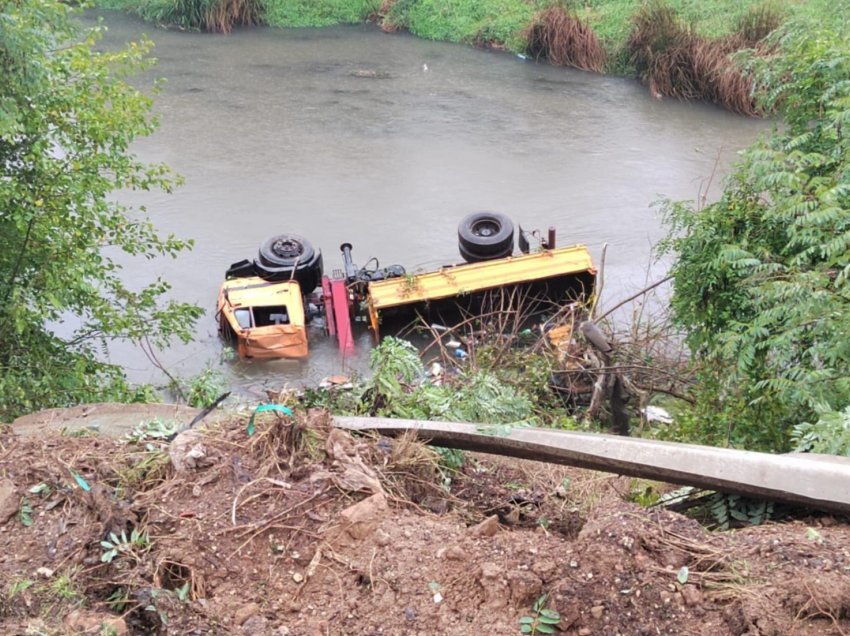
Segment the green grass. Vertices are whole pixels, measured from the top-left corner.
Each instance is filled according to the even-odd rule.
[[[409,1],[401,0],[396,7],[406,8],[407,23],[405,25],[413,34],[429,39],[468,43],[472,44],[493,42],[505,45],[512,50],[521,50],[525,47],[520,34],[531,22],[535,11],[533,6],[521,0],[423,0]]]
[[[380,0],[265,0],[263,4],[265,9],[264,20],[269,26],[288,27],[312,27],[327,26],[337,24],[350,24],[362,22],[377,12],[381,4]]]
[[[531,25],[536,12],[554,4],[566,6],[593,29],[608,54],[608,71],[621,74],[630,73],[624,48],[632,26],[633,17],[646,0],[396,0],[384,17],[388,23],[427,39],[474,44],[497,44],[517,53],[525,50],[524,30]],[[712,38],[728,35],[747,11],[769,1],[790,18],[802,18],[825,24],[842,33],[850,33],[850,0],[665,0],[667,4],[700,36]],[[379,15],[382,0],[261,0],[261,20],[268,25],[282,27],[313,27],[362,22]],[[213,5],[218,0],[96,0],[101,7],[132,11],[151,21],[181,23],[174,15],[200,5]]]

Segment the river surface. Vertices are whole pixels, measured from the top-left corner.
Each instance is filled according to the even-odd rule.
[[[766,122],[738,117],[711,106],[654,99],[635,81],[549,67],[513,55],[417,39],[405,34],[385,34],[371,25],[320,29],[245,29],[226,36],[160,30],[125,14],[103,12],[109,29],[102,46],[114,47],[145,34],[156,42],[154,75],[168,80],[155,101],[161,129],[133,146],[144,160],[166,162],[186,179],[173,195],[121,193],[121,201],[146,208],[159,229],[196,240],[195,251],[178,259],[129,264],[124,275],[138,286],[159,274],[172,283],[175,297],[206,307],[196,342],[160,352],[160,361],[177,374],[192,375],[210,365],[223,371],[234,385],[252,393],[368,367],[369,335],[358,336],[358,352],[344,360],[331,340],[313,334],[309,361],[242,362],[224,359],[213,316],[218,287],[229,263],[254,256],[264,237],[283,232],[301,233],[323,250],[326,271],[341,267],[338,245],[351,241],[358,265],[375,255],[382,264],[401,263],[411,270],[457,261],[456,222],[471,210],[502,210],[526,228],[558,227],[558,244],[586,243],[597,260],[607,242],[604,307],[665,273],[664,263],[652,262],[651,247],[665,234],[659,212],[652,204],[662,196],[693,200],[707,189],[716,197],[722,176],[738,152],[767,127]],[[152,362],[127,345],[111,349],[111,360],[124,366],[132,380],[162,382]]]

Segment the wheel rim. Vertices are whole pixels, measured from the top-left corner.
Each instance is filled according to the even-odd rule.
[[[303,252],[303,246],[299,241],[289,238],[285,238],[274,242],[270,250],[277,256],[281,258],[298,258]]]
[[[473,235],[483,238],[489,238],[495,236],[501,229],[501,225],[498,221],[491,219],[484,219],[474,222],[471,229]]]

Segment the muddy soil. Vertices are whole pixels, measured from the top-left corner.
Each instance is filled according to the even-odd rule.
[[[249,435],[247,418],[233,416],[204,430],[184,433],[170,443],[153,440],[130,443],[94,434],[21,436],[8,429],[0,434],[0,634],[88,634],[422,635],[519,634],[521,617],[538,618],[535,601],[559,614],[558,633],[579,635],[684,634],[726,635],[841,634],[850,632],[850,526],[844,519],[816,516],[725,532],[710,532],[687,516],[630,503],[633,480],[581,470],[475,455],[457,472],[441,468],[434,452],[412,439],[357,438],[330,427],[327,414],[312,412],[293,419],[264,414]]]

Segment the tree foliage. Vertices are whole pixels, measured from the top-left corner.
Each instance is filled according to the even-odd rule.
[[[176,181],[165,166],[142,164],[130,150],[131,141],[154,130],[150,99],[125,81],[131,74],[149,65],[150,42],[134,43],[119,52],[95,51],[99,28],[78,32],[71,8],[54,0],[0,0],[0,207],[0,420],[44,406],[61,406],[94,399],[131,397],[120,370],[100,360],[109,339],[127,339],[162,346],[175,336],[186,340],[200,309],[179,302],[161,303],[169,284],[159,279],[140,289],[131,289],[123,282],[117,257],[122,253],[143,261],[162,255],[173,256],[190,246],[190,242],[158,235],[143,211],[128,210],[111,196],[120,189],[171,189]]]
[[[850,135],[850,47],[836,34],[813,28],[810,24],[793,24],[771,37],[774,55],[751,60],[750,67],[765,108],[781,115],[782,121],[770,136],[747,150],[718,202],[698,210],[685,203],[668,203],[667,211],[673,232],[665,247],[677,253],[673,302],[675,318],[688,332],[688,343],[702,364],[701,414],[708,428],[725,432],[729,442],[759,447],[783,448],[788,444],[787,428],[811,416],[818,405],[839,410],[850,402]]]

